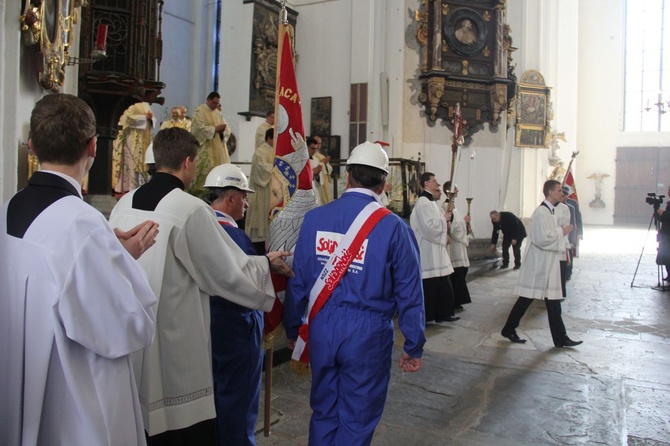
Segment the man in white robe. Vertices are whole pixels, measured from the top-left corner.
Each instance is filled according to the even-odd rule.
[[[4,445],[141,445],[145,442],[138,396],[129,355],[148,346],[153,338],[155,297],[141,268],[128,252],[137,257],[153,243],[157,230],[155,223],[148,222],[125,233],[115,233],[100,213],[82,200],[80,184],[96,156],[95,117],[86,103],[70,94],[45,95],[36,105],[31,116],[29,146],[39,159],[43,170],[34,173],[26,187],[7,202],[0,212],[0,280],[3,296],[0,300],[0,356],[4,362],[0,369],[0,442]]]
[[[448,227],[452,214],[448,212],[441,212],[436,201],[441,195],[440,185],[432,172],[424,172],[420,178],[420,185],[423,190],[417,200],[410,216],[410,225],[416,237],[420,251],[426,322],[453,322],[461,319],[455,315],[454,294],[450,277],[454,271],[446,248]]]
[[[199,154],[199,163],[196,170],[196,176],[190,190],[197,192],[201,191],[206,177],[213,167],[226,163],[230,163],[230,159],[227,147],[227,142],[230,137],[232,132],[222,115],[219,109],[220,105],[220,95],[216,92],[211,92],[207,97],[206,102],[195,109],[190,131],[197,139],[201,147]]]
[[[455,298],[455,308],[462,309],[462,305],[471,303],[471,298],[467,284],[466,278],[470,264],[468,254],[468,249],[470,237],[468,230],[468,226],[470,222],[470,215],[460,216],[459,210],[455,207],[455,201],[458,195],[459,190],[455,183],[452,190],[451,181],[446,181],[443,186],[443,190],[446,194],[448,191],[452,193],[451,202],[447,201],[441,205],[444,212],[451,211],[452,216],[450,224],[449,239],[447,246],[448,254],[455,272],[450,276]],[[450,211],[450,204],[453,204]]]
[[[162,230],[153,249],[139,260],[147,273],[152,288],[159,299],[156,324],[156,337],[150,347],[134,357],[134,362],[145,428],[149,437],[149,445],[174,444],[214,445],[216,441],[216,427],[210,342],[210,296],[219,296],[233,303],[255,310],[271,311],[275,297],[269,269],[288,275],[292,273],[283,260],[289,252],[272,252],[265,256],[247,256],[218,224],[213,210],[203,201],[183,191],[194,180],[198,159],[199,141],[183,129],[173,128],[159,131],[154,139],[153,146],[157,172],[147,184],[123,196],[112,211],[109,222],[122,228],[130,227],[149,217],[160,223]]]
[[[569,233],[574,228],[570,225],[566,226],[559,226],[554,213],[555,206],[559,201],[562,194],[560,182],[553,180],[549,180],[544,183],[543,191],[545,199],[535,211],[531,217],[530,242],[524,262],[521,267],[519,281],[513,293],[520,296],[510,313],[507,321],[500,334],[515,343],[525,343],[525,339],[520,338],[516,332],[519,322],[534,299],[544,300],[547,309],[547,313],[553,341],[556,347],[571,347],[581,344],[583,341],[573,341],[567,335],[561,315],[561,302],[563,298],[561,289],[559,261],[565,253],[564,235]]]

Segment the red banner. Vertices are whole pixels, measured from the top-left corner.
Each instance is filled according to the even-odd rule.
[[[276,114],[277,118],[276,122],[275,153],[278,158],[293,152],[291,133],[300,135],[306,139],[301,105],[294,65],[290,33],[285,31],[283,35],[282,47],[279,56],[281,58],[278,72]],[[312,170],[309,162],[299,174],[297,180],[297,188],[304,190],[312,189]],[[292,178],[290,176],[286,178],[291,182]],[[295,187],[296,180],[293,185]]]
[[[305,136],[301,103],[295,71],[291,39],[292,29],[287,25],[280,25],[277,77],[275,100],[275,159],[274,163],[275,171],[281,191],[281,201],[271,209],[272,219],[282,219],[279,215],[288,205],[297,190],[305,190],[310,191],[312,187],[312,170],[309,162],[303,165],[291,161],[291,155],[300,147],[294,147],[294,139],[304,141]],[[265,323],[264,327],[266,348],[270,348],[277,334],[281,333],[280,328],[283,316],[283,297],[287,287],[287,278],[273,274],[272,279],[277,297],[271,313],[265,313]],[[287,240],[270,240],[269,246],[280,246],[285,250],[292,251],[295,243]],[[299,217],[301,221],[304,214]]]
[[[572,199],[578,202],[578,198],[573,175],[571,171],[572,170],[569,170],[566,175],[564,180],[563,185],[569,187],[570,193],[568,196],[568,198]]]

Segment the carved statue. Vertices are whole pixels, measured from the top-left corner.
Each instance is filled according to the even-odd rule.
[[[606,204],[601,200],[602,192],[602,185],[603,179],[608,177],[611,175],[607,174],[594,173],[587,177],[587,178],[595,180],[595,199],[589,203],[589,207],[594,208],[605,208]]]
[[[561,161],[561,159],[558,153],[560,148],[559,145],[559,140],[567,142],[564,132],[559,133],[554,130],[551,134],[550,149],[549,158],[548,160],[550,165],[554,167],[558,166]]]

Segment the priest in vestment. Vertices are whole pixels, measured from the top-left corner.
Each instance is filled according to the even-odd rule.
[[[319,151],[321,146],[321,138],[317,136],[307,139],[308,150],[310,157],[310,164],[312,168],[313,176],[313,189],[315,196],[317,206],[326,204],[332,201],[332,178],[331,180],[332,167],[329,163],[331,157],[322,155]]]
[[[148,179],[144,162],[145,152],[151,141],[151,131],[155,124],[155,119],[148,103],[140,102],[132,105],[123,113],[118,123],[121,128],[116,139],[113,144],[112,165],[112,188],[116,194],[123,194],[145,183]]]
[[[259,147],[259,146],[265,142],[265,135],[268,129],[273,128],[275,120],[275,115],[274,110],[272,110],[266,113],[266,120],[257,127],[255,137],[255,148]]]
[[[256,149],[252,158],[250,174],[250,188],[256,192],[249,200],[249,206],[245,223],[245,231],[253,243],[265,243],[268,233],[269,222],[271,182],[274,163],[274,130],[271,128],[266,131],[265,142]]]
[[[191,125],[191,132],[197,139],[200,144],[199,161],[196,171],[196,176],[190,190],[196,192],[201,191],[206,177],[213,167],[223,164],[230,163],[230,159],[227,148],[227,142],[231,134],[231,131],[227,123],[218,109],[220,105],[220,95],[216,92],[212,92],[207,97],[206,102],[195,109]]]
[[[186,117],[186,112],[187,110],[185,106],[176,106],[171,108],[171,119],[164,121],[161,125],[159,130],[176,127],[189,131],[191,130],[192,121]]]

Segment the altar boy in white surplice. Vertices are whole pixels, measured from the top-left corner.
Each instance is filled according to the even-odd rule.
[[[0,211],[0,356],[0,442],[4,445],[142,445],[145,441],[137,390],[129,355],[146,347],[153,339],[155,297],[140,266],[134,259],[154,243],[158,225],[147,221],[125,233],[112,230],[102,214],[81,200],[81,181],[91,166],[96,153],[95,119],[91,110],[81,99],[65,94],[46,95],[36,104],[31,117],[29,146],[39,159],[42,170],[34,173],[25,188],[5,203]]]

